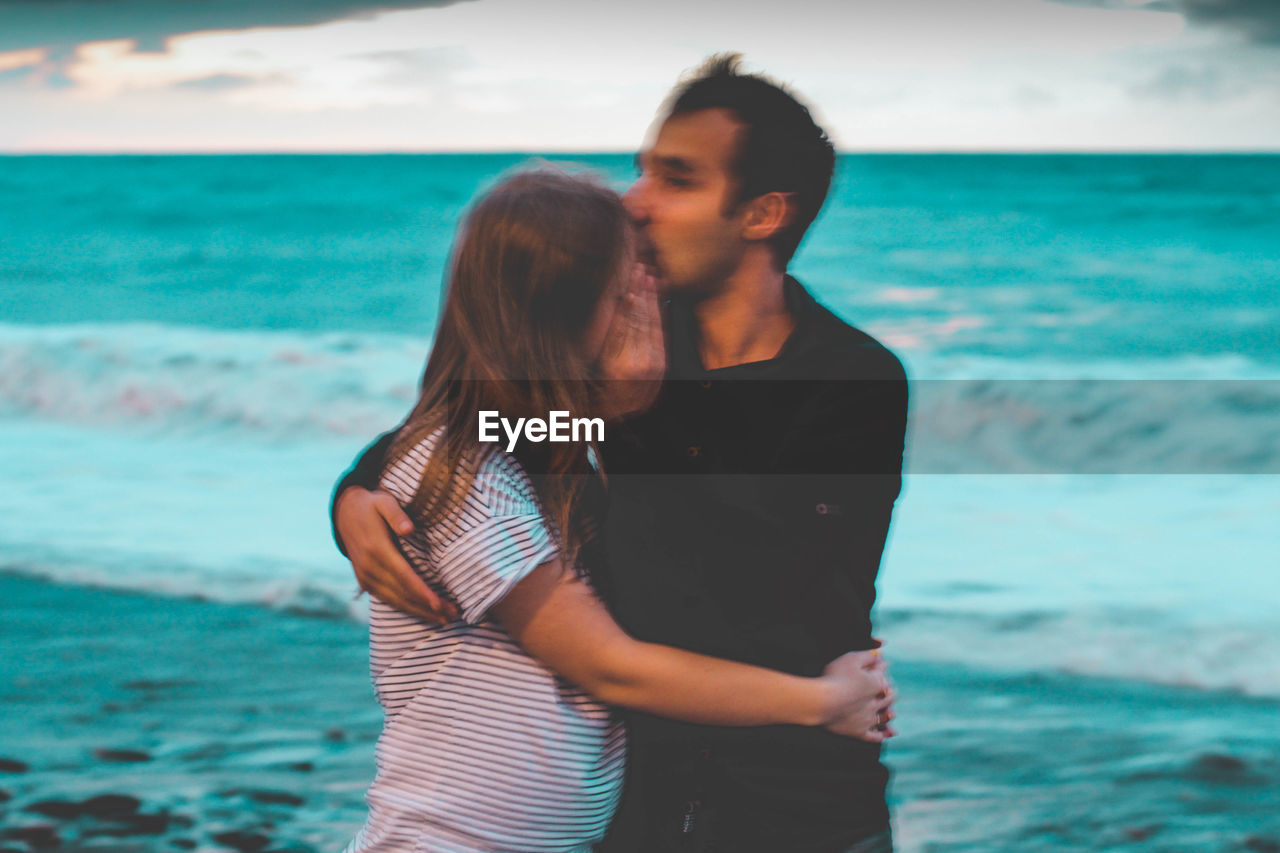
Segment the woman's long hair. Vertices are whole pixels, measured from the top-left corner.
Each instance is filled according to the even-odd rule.
[[[384,469],[442,427],[409,510],[430,525],[454,510],[470,488],[476,468],[497,446],[478,442],[479,411],[495,410],[505,418],[547,417],[552,410],[569,411],[571,418],[585,415],[593,409],[592,365],[582,351],[582,340],[601,298],[611,298],[610,287],[619,277],[630,237],[628,219],[617,193],[589,179],[544,168],[520,172],[504,180],[475,203],[460,230],[453,254],[446,295],[434,344],[423,375],[420,399],[391,446]],[[581,542],[581,526],[574,521],[584,486],[592,471],[587,460],[588,441],[524,445],[518,456],[535,484],[544,516],[553,522],[567,566],[574,564]]]

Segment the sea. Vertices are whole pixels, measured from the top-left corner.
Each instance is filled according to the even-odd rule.
[[[1280,444],[1280,155],[842,154],[827,205],[790,268],[822,304],[892,348],[913,380],[905,481],[880,573],[876,623],[890,660],[902,666],[896,801],[902,850],[1280,850]],[[409,412],[432,336],[454,230],[470,199],[502,175],[533,161],[592,171],[620,190],[634,177],[631,155],[440,155],[4,156],[0,167],[0,572],[54,583],[360,621],[352,574],[330,539],[328,507],[332,485],[362,447]],[[974,781],[972,811],[929,807],[972,767],[999,768],[1009,792],[1058,776],[1023,810]],[[1090,832],[1086,818],[1137,795],[1132,777],[1160,778],[1136,810],[1152,819]],[[1077,769],[1125,743],[1163,744],[1098,777],[1061,776],[1067,755]],[[1008,724],[974,728],[973,713]]]

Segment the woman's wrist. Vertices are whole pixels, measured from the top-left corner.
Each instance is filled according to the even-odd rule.
[[[836,720],[847,702],[847,698],[841,686],[835,678],[826,675],[804,680],[809,682],[815,698],[811,709],[807,711],[801,725],[816,727],[827,726]]]

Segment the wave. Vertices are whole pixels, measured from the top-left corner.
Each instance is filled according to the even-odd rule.
[[[420,339],[384,334],[231,331],[146,324],[0,327],[0,417],[55,421],[92,427],[121,427],[165,433],[218,433],[268,439],[374,435],[403,418],[412,405],[428,343]],[[1280,381],[1265,367],[1228,354],[1220,358],[1169,361],[1077,363],[934,358],[913,385],[908,470],[920,473],[1280,473]]]
[[[927,380],[913,383],[907,469],[912,473],[1058,474],[1280,474],[1280,380],[1069,379],[1016,380]]]
[[[164,597],[258,606],[281,611],[328,618],[367,620],[367,598],[356,599],[357,583],[344,565],[340,571],[318,573],[297,564],[280,564],[273,561],[242,561],[237,571],[214,570],[207,566],[183,563],[179,557],[151,561],[134,554],[112,558],[99,552],[90,557],[41,549],[6,548],[0,563],[0,574],[12,574],[43,579],[55,583],[151,594]]]
[[[1230,691],[1257,697],[1280,697],[1280,669],[1273,663],[1280,658],[1280,626],[1273,620],[1242,621],[1186,620],[1162,611],[1119,607],[1055,611],[1035,610],[978,613],[925,608],[881,609],[876,620],[889,659],[960,663],[980,668],[1016,672],[1051,670],[1074,675],[1111,678],[1200,689]]]
[[[140,427],[163,431],[236,432],[266,436],[371,435],[404,417],[417,396],[417,381],[429,346],[424,340],[392,335],[219,330],[150,324],[84,325],[56,326],[0,326],[0,417],[44,419],[83,425]]]
[[[923,353],[909,352],[903,357],[910,379],[917,381],[950,380],[989,380],[1012,381],[1037,380],[1158,381],[1265,381],[1280,380],[1280,363],[1258,361],[1241,353],[1227,352],[1210,355],[1184,355],[1176,357],[1088,358],[1069,359],[1061,357],[1013,358],[974,353]]]
[[[973,668],[1009,672],[1056,672],[1207,690],[1228,691],[1256,697],[1280,697],[1280,671],[1273,662],[1280,657],[1280,627],[1273,620],[1187,621],[1170,612],[1125,607],[1066,610],[1014,610],[995,612],[966,612],[926,607],[880,608],[875,620],[890,660],[961,664]],[[48,552],[18,557],[11,553],[0,564],[0,572],[37,577],[58,583],[91,586],[172,597],[248,605],[327,618],[367,621],[367,599],[354,599],[355,584],[344,564],[327,573],[296,566],[242,564],[235,573],[175,564],[172,560],[145,562],[129,557],[126,570],[97,554],[92,561]]]

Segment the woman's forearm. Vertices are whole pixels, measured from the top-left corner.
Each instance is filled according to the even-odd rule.
[[[691,722],[722,725],[750,726],[775,724],[826,725],[847,711],[863,686],[848,678],[806,678],[637,640],[626,634],[583,582],[567,577],[556,561],[537,568],[495,607],[495,614],[526,651],[569,680],[606,703]]]
[[[832,686],[825,679],[801,677],[661,645],[636,641],[630,639],[600,662],[584,688],[606,703],[688,722],[732,726],[751,726],[781,724],[817,726],[830,722],[835,712],[836,700]]]

